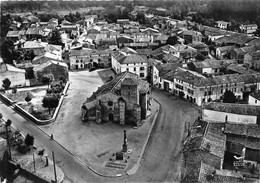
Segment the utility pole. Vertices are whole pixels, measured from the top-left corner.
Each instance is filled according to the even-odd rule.
[[[57,178],[56,171],[55,162],[54,151],[52,151],[52,154],[54,166],[54,173],[55,179],[55,183],[57,183]]]

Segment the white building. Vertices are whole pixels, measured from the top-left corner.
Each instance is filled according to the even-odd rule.
[[[222,29],[227,29],[227,26],[230,24],[228,23],[230,22],[220,21],[215,22],[217,23],[217,27],[221,28]]]
[[[250,94],[248,100],[248,104],[251,105],[259,105],[260,107],[260,93],[256,93],[258,94]]]
[[[127,71],[134,73],[139,76],[140,76],[140,78],[144,79],[147,77],[148,65],[147,57],[143,55],[133,54],[128,54],[124,52],[118,51],[111,55],[111,57],[112,67],[117,74]]]

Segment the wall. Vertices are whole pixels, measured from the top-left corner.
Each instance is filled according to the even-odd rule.
[[[206,121],[214,121],[223,122],[224,124],[226,116],[228,116],[228,121],[231,122],[237,123],[252,124],[256,124],[257,122],[257,116],[243,115],[236,114],[224,112],[215,111],[206,109],[202,109],[202,119]]]
[[[7,71],[5,72],[1,72],[0,75],[0,79],[1,83],[0,85],[0,89],[3,89],[2,84],[2,80],[5,80],[3,79],[8,78],[11,82],[11,86],[9,87],[15,87],[17,85],[26,86],[25,72],[17,72]]]
[[[248,104],[251,105],[260,105],[260,100],[255,98],[250,95],[249,94]]]
[[[147,63],[138,63],[134,64],[122,64],[121,67],[121,72],[123,72],[127,71],[128,68],[128,71],[137,75],[143,79],[145,79],[147,76]],[[140,75],[140,73],[143,73],[144,75],[142,78]],[[141,67],[143,67],[143,70],[141,70]],[[134,70],[135,67],[135,72]]]

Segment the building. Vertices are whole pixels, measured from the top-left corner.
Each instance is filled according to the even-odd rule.
[[[62,60],[61,55],[56,55],[49,52],[45,52],[37,56],[32,60],[32,64],[41,64],[45,63],[50,60],[60,61],[61,62]]]
[[[142,119],[145,119],[147,115],[149,94],[149,84],[141,79],[136,75],[132,73],[128,72],[124,72],[117,75],[112,81],[108,82],[103,85],[90,97],[83,103],[82,108],[82,121],[88,121],[93,120],[98,123],[109,122],[107,121],[117,122],[120,124],[127,124],[138,125]]]
[[[239,27],[242,33],[251,34],[255,33],[257,31],[258,27],[256,24],[248,24],[246,25],[242,25]]]
[[[222,46],[224,47],[220,47],[216,48],[216,58],[221,59],[227,59],[231,58],[231,51],[236,47],[234,46]]]
[[[192,43],[201,42],[202,40],[202,36],[201,32],[194,31],[188,30],[183,30],[181,34],[179,35],[188,43]]]
[[[223,29],[227,29],[227,28],[229,24],[229,22],[221,21],[217,21],[216,24],[217,27]]]
[[[54,78],[54,80],[59,80],[61,77],[66,79],[67,81],[68,79],[68,67],[65,63],[52,60],[50,60],[46,62],[34,67],[33,69],[34,75],[35,80],[39,82],[42,82],[42,78],[43,76],[48,74],[52,74]]]
[[[48,43],[47,42],[35,41],[27,41],[22,44],[22,49],[24,49],[26,51],[31,51],[31,50],[35,53],[33,54],[37,56],[45,52],[45,48]]]
[[[236,64],[237,63],[236,60],[203,60],[205,61],[197,62],[192,62],[189,64],[188,65],[190,69],[195,71],[201,74],[216,74],[214,75],[220,74],[221,70],[232,64]]]
[[[244,60],[244,64],[249,67],[252,68],[256,69],[260,69],[260,50],[258,50],[256,51],[247,53],[246,55],[245,53]]]
[[[202,110],[202,119],[208,121],[212,122],[211,121],[224,123],[226,122],[226,118],[228,118],[228,122],[232,123],[247,124],[260,124],[260,106],[250,105],[245,104],[227,103],[214,102],[210,102],[210,103],[205,104]]]
[[[116,51],[118,52],[114,52],[111,57],[111,61],[113,70],[118,74],[127,71],[133,73],[139,76],[140,78],[145,79],[146,79],[148,70],[148,60],[146,56],[144,55],[132,54],[128,54],[124,52],[120,51]]]
[[[28,86],[28,83],[25,77],[25,70],[23,69],[19,69],[11,65],[8,64],[4,64],[0,59],[0,81],[2,81],[7,78],[11,81],[11,83],[10,87],[24,86]],[[1,89],[3,89],[2,83],[0,86]]]
[[[97,68],[98,67],[104,68],[112,66],[111,65],[111,51],[109,50],[88,50],[82,49],[80,50],[71,50],[70,56],[70,60],[69,65],[71,70],[78,69],[90,68],[95,67]]]
[[[249,94],[248,103],[250,105],[256,105],[260,106],[260,93],[252,93],[254,94]]]

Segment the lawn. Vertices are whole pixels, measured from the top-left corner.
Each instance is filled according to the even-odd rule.
[[[29,89],[30,88],[25,89],[21,89],[16,92],[18,93],[13,93],[10,91],[4,94],[10,99],[17,102],[19,105],[21,107],[31,114],[37,118],[42,120],[49,119],[51,118],[54,111],[55,110],[51,110],[50,114],[49,111],[47,108],[42,107],[42,100],[46,93],[47,86],[43,88]],[[31,101],[27,103],[25,100],[26,97],[28,93],[30,93],[32,97],[32,99]]]

